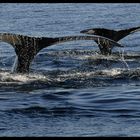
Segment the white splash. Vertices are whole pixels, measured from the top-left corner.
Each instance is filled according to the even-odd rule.
[[[49,83],[50,79],[46,76],[38,74],[29,74],[31,75],[23,74],[14,74],[7,72],[0,72],[0,82],[3,83],[7,83],[5,82],[10,83],[8,82],[16,83],[14,82],[21,83],[27,83],[37,81],[48,81]]]
[[[126,62],[124,58],[124,49],[121,49],[121,52],[119,53],[121,58],[121,60],[125,65],[125,67],[129,70],[130,70],[129,66]]]
[[[14,63],[11,70],[13,72],[15,72],[17,68],[18,60],[18,58],[17,55],[14,61]]]
[[[114,76],[118,75],[122,73],[122,69],[118,68],[112,68],[114,69],[107,70],[103,70],[103,74],[109,76]]]
[[[118,68],[114,68],[112,69],[98,70],[91,72],[78,72],[67,74],[60,75],[61,78],[78,77],[83,78],[90,77],[94,77],[98,76],[103,77],[111,77],[109,76],[113,77],[118,75],[122,73],[122,69]]]

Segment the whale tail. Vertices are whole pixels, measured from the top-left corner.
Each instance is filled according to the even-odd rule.
[[[113,40],[116,35],[117,31],[112,30],[103,28],[93,28],[89,29],[86,29],[79,32],[82,33],[92,35],[97,35],[109,38],[109,39]],[[94,41],[97,43],[100,50],[101,54],[106,55],[113,53],[112,52],[113,46],[108,47],[104,42],[102,42]]]
[[[130,34],[134,33],[138,31],[140,31],[140,25],[139,27],[135,27],[122,30],[115,31],[115,30],[108,29],[104,28],[93,28],[80,31],[80,33],[88,34],[93,35],[97,35],[101,36],[106,37],[115,41],[118,41],[123,38]]]
[[[34,58],[37,54],[38,52],[44,48],[49,46],[52,45],[64,42],[78,40],[92,40],[100,42],[103,42],[109,46],[112,45],[119,47],[123,47],[123,46],[119,44],[114,41],[104,37],[98,36],[72,36],[58,37],[54,38],[42,37],[40,38],[36,37],[32,37],[15,34],[7,33],[0,33],[0,41],[2,41],[11,44],[15,50],[16,56],[17,54],[17,60],[16,58],[17,64],[15,69],[14,67],[15,72],[20,73],[28,73],[29,71],[30,65]]]
[[[115,31],[115,30],[108,29],[102,28],[93,28],[80,31],[80,33],[82,33],[92,35],[97,35],[101,36],[106,37],[117,42],[118,41],[129,35],[138,31],[140,31],[140,25],[139,27],[135,27],[127,29]],[[97,43],[102,54],[108,54],[108,53],[110,54],[112,50],[112,47],[109,48],[105,45],[107,44],[102,43],[97,42],[99,41],[94,41]]]
[[[7,43],[11,45],[14,49],[17,56],[16,60],[15,60],[17,64],[15,64],[15,68],[13,68],[14,72],[21,73],[27,73],[29,72],[29,68],[32,61],[36,55],[41,49],[42,44],[39,44],[41,40],[41,38],[31,37],[17,34],[7,33],[0,33],[0,41],[2,41]],[[48,46],[51,45],[50,42],[52,43],[53,42],[53,38],[51,41],[51,38],[46,38],[47,43],[48,41]]]

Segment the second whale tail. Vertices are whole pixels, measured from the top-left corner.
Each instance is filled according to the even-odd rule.
[[[86,29],[79,32],[82,33],[92,35],[97,35],[101,36],[106,37],[117,42],[118,41],[131,34],[136,32],[140,31],[140,26],[137,27],[129,28],[128,29],[120,30],[117,31],[109,29],[103,28],[94,28]],[[97,43],[102,54],[108,54],[108,52],[111,53],[112,49],[112,47],[110,48],[107,47],[106,44],[98,42],[99,41],[94,41]]]
[[[118,31],[104,28],[94,28],[86,29],[79,32],[82,33],[92,35],[97,35],[101,36],[106,37],[115,41],[120,41],[118,40],[122,39],[128,35],[129,35],[136,32],[140,31],[140,26],[136,27],[130,28],[127,29],[119,30]]]

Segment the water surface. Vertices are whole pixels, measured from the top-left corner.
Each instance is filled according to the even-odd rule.
[[[36,57],[31,66],[31,71],[29,75],[12,74],[11,71],[15,58],[15,53],[13,48],[8,44],[1,42],[0,45],[0,136],[140,136],[140,49],[140,32],[137,32],[119,41],[126,48],[122,49],[114,48],[111,56],[104,56],[100,54],[97,45],[94,41],[74,41],[51,46],[42,50]],[[126,4],[80,3],[69,3],[39,4],[35,3],[17,4],[0,3],[0,32],[7,32],[39,37],[45,36],[48,37],[55,37],[69,35],[81,35],[80,31],[84,29],[98,27],[114,29],[123,29],[138,26],[140,25],[140,4],[136,3]]]

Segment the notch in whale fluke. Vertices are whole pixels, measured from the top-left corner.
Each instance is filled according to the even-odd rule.
[[[70,41],[79,40],[92,40],[100,42],[103,42],[109,46],[112,46],[123,47],[122,45],[112,40],[105,37],[99,36],[68,36],[52,38],[46,37],[33,37],[16,34],[8,33],[0,33],[0,41],[2,41],[11,44],[15,50],[17,57],[17,64],[15,69],[14,67],[15,72],[20,73],[28,73],[29,71],[30,65],[34,58],[40,50],[41,50],[46,47],[56,44]]]

